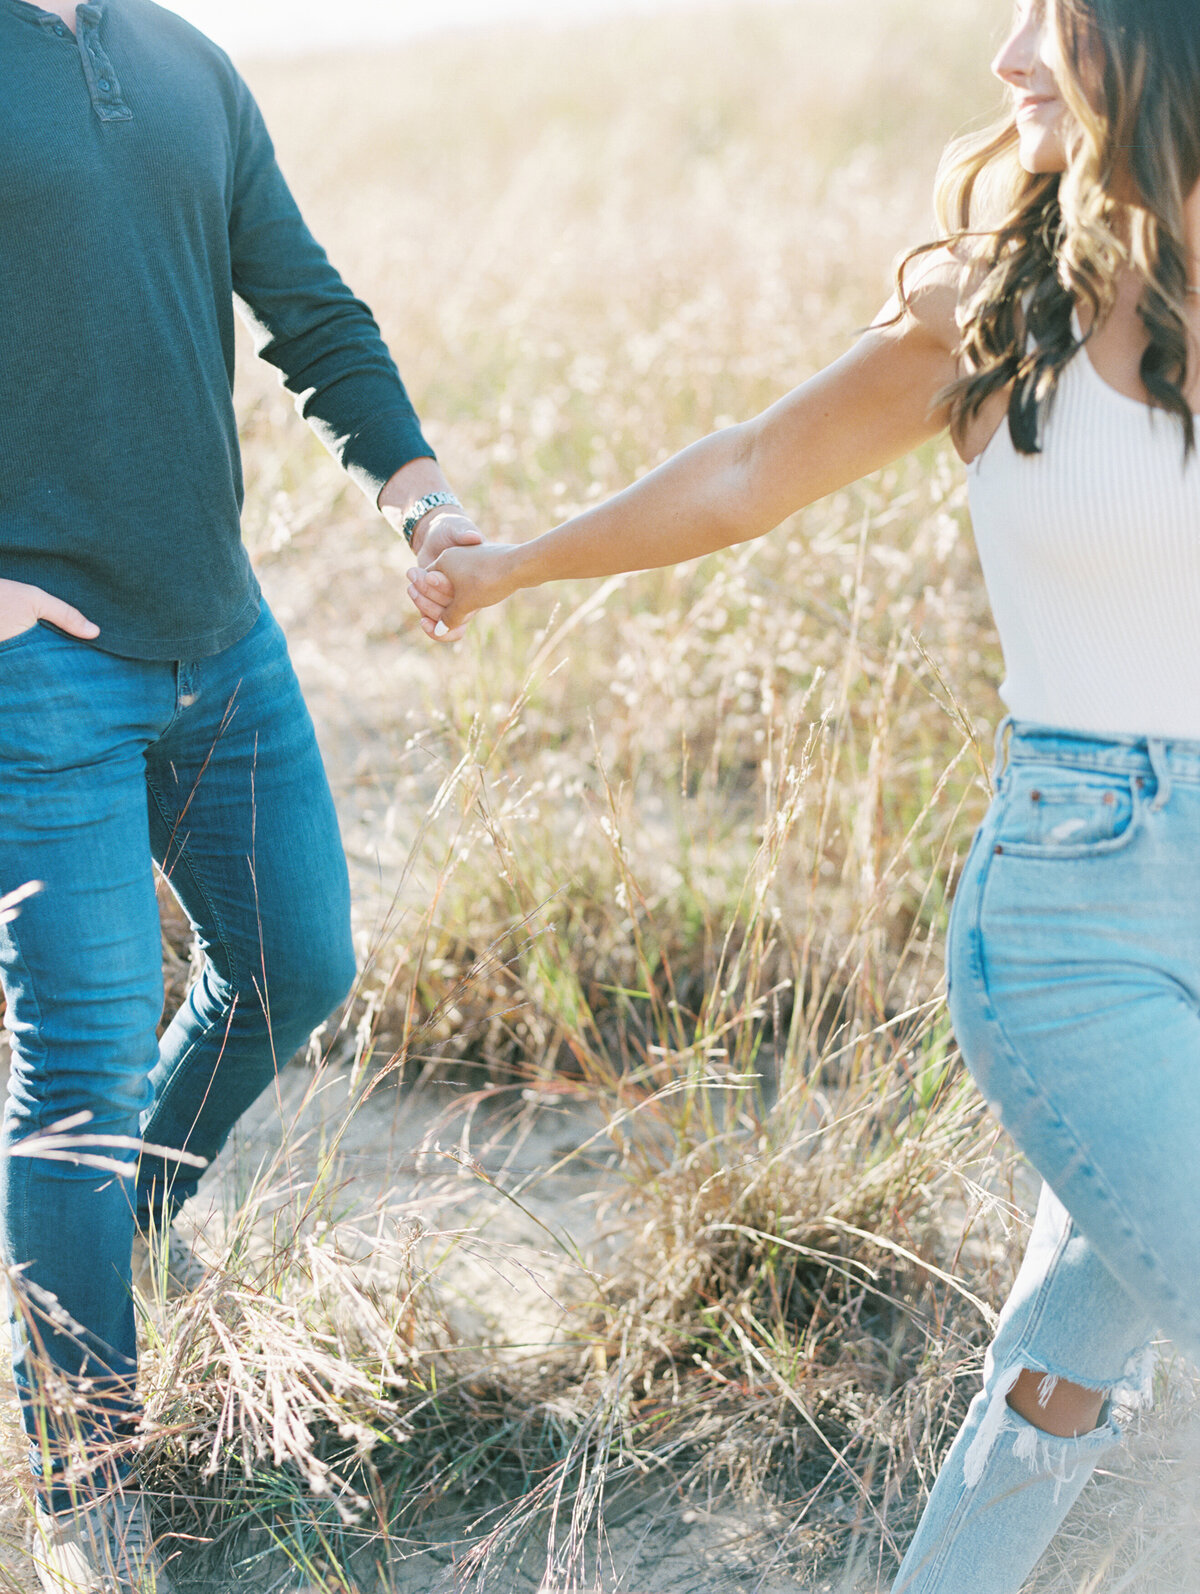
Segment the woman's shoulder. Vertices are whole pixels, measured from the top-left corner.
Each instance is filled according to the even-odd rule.
[[[979,277],[979,265],[959,246],[942,243],[910,257],[902,271],[903,302],[901,315],[951,354],[957,356],[961,344],[963,308]]]

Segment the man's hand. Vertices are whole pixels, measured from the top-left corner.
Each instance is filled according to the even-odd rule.
[[[412,533],[412,549],[421,570],[431,565],[447,550],[483,544],[485,540],[466,512],[454,506],[441,506],[431,511],[418,522]],[[425,496],[452,490],[436,462],[428,459],[417,459],[403,467],[386,483],[379,496],[378,508],[399,532],[411,509]],[[437,629],[439,615],[433,604],[420,604],[410,586],[410,594],[419,612],[422,628],[428,636],[447,641],[457,641],[463,634],[463,627]]]
[[[100,629],[72,606],[34,586],[0,578],[0,642],[7,641],[35,627],[43,619],[67,634],[86,640],[96,638]]]
[[[425,569],[432,565],[442,553],[451,548],[479,545],[486,540],[465,512],[450,506],[445,506],[434,510],[418,523],[413,533],[412,548],[420,568]]]

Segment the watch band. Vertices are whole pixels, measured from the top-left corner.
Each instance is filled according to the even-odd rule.
[[[407,544],[412,548],[412,537],[418,523],[435,508],[446,506],[462,507],[459,499],[452,493],[443,491],[424,496],[415,503],[402,523],[400,530]]]

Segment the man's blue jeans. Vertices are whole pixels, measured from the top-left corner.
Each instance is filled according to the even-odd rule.
[[[0,644],[0,894],[33,880],[44,887],[0,933],[0,962],[13,1055],[4,1129],[8,1147],[86,1112],[86,1134],[117,1136],[215,1158],[239,1116],[349,991],[355,974],[347,873],[334,807],[308,715],[278,626],[264,605],[252,632],[226,652],[198,662],[156,663],[118,658],[40,626]],[[127,1430],[137,1415],[135,1326],[129,1281],[133,1228],[163,1227],[198,1183],[197,1169],[146,1156],[133,1177],[119,1177],[76,1162],[9,1156],[0,1197],[5,1259],[22,1270],[46,1356],[74,1387],[86,1380],[85,1450]],[[200,976],[160,1043],[155,1037],[164,995],[153,862],[157,861],[187,912],[205,958]],[[68,1436],[57,1433],[18,1314],[14,1366],[35,1465]],[[111,1153],[133,1166],[136,1149]]]
[[[1017,1594],[1099,1461],[1122,1437],[1110,1410],[1094,1431],[1071,1439],[1048,1434],[1008,1407],[1008,1397],[1023,1369],[1042,1374],[1046,1399],[1059,1379],[1135,1403],[1150,1398],[1148,1340],[1159,1329],[1192,1357],[1200,1357],[1200,1205],[1195,1169],[1200,1139],[1200,743],[1091,737],[1020,722],[1013,726],[996,797],[974,844],[955,898],[948,949],[951,1015],[970,1071],[1015,1141],[1045,1181],[1030,1246],[987,1359],[983,1385],[945,1461],[895,1584],[895,1594]]]

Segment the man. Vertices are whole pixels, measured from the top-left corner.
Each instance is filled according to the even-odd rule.
[[[130,1263],[133,1235],[163,1233],[241,1113],[348,991],[354,976],[346,869],[327,781],[281,634],[262,602],[239,535],[242,481],[231,397],[235,298],[314,429],[427,563],[446,547],[481,540],[450,494],[368,310],[351,295],[305,227],[278,169],[257,105],[223,53],[188,25],[147,0],[0,2],[0,843],[0,894],[33,879],[43,886],[0,931],[0,962],[13,1057],[4,1133],[10,1146],[86,1113],[88,1133],[189,1154],[193,1161],[144,1155],[134,1180],[23,1150],[9,1159],[0,1199],[6,1262],[21,1272],[14,1365],[37,1483],[35,1558],[45,1590],[166,1594],[168,1582],[126,1459],[138,1415]],[[206,960],[200,977],[160,1044],[161,968],[152,858],[161,865],[192,920]]]

